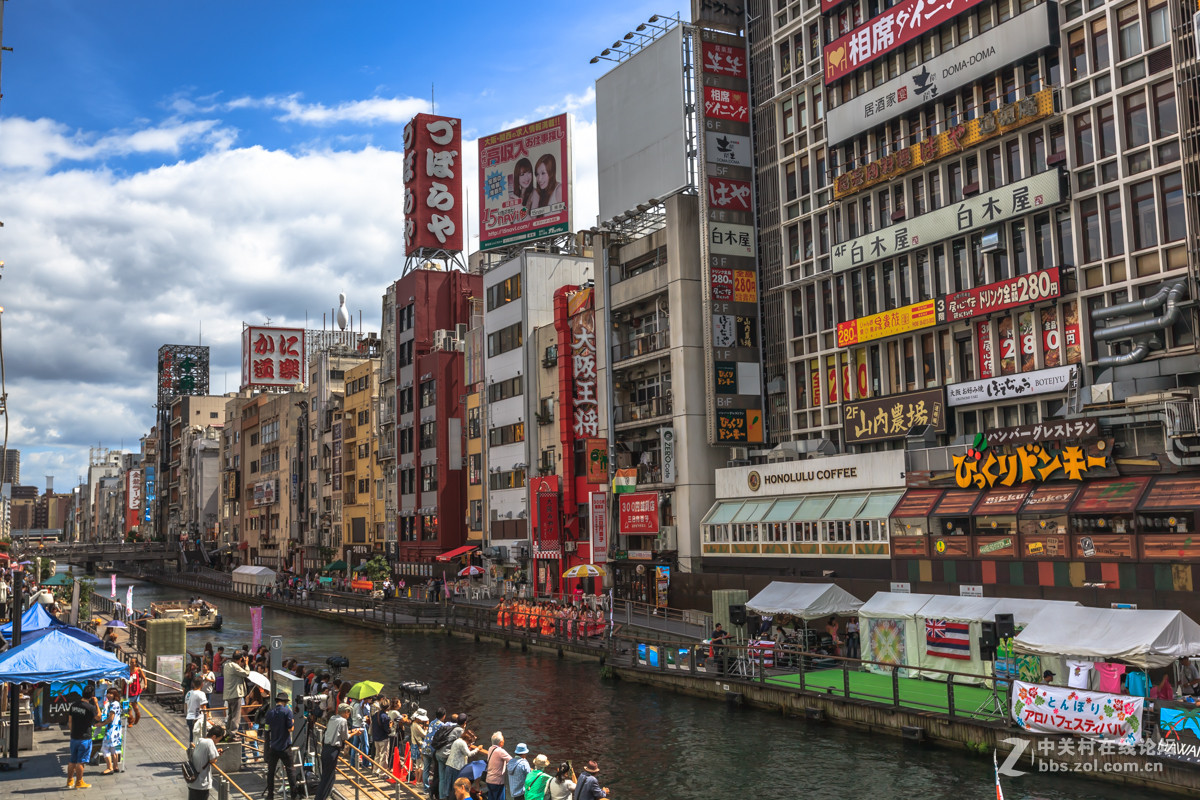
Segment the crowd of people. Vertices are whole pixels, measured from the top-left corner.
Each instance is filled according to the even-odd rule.
[[[603,610],[588,608],[580,603],[562,604],[513,598],[501,600],[495,608],[497,626],[524,631],[543,636],[557,636],[570,639],[584,639],[603,635],[607,627]]]

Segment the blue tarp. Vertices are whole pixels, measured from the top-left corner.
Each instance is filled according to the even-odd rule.
[[[65,624],[49,614],[41,604],[33,604],[22,616],[21,623],[22,633],[38,630],[45,628],[66,626]],[[0,635],[7,639],[11,639],[12,633],[12,623],[10,622],[0,627]]]
[[[61,630],[52,630],[34,641],[25,643],[0,655],[0,682],[25,682],[80,681],[129,677],[129,668],[112,655],[78,640]]]
[[[60,631],[90,646],[101,647],[102,643],[100,638],[85,630],[67,625],[43,628],[35,630],[28,633],[22,632],[22,644],[37,640],[53,631]]]

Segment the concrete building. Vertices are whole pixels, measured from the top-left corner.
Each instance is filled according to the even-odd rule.
[[[524,249],[483,274],[484,314],[484,371],[486,387],[482,408],[482,424],[485,434],[484,459],[487,465],[486,540],[492,549],[484,551],[504,577],[527,577],[531,548],[527,472],[540,456],[535,439],[527,436],[527,422],[533,422],[539,410],[536,394],[527,389],[527,380],[544,354],[534,352],[533,342],[537,330],[554,325],[554,293],[563,286],[579,287],[592,278],[591,258]]]
[[[164,512],[165,534],[169,542],[177,540],[184,534],[198,535],[200,528],[193,529],[192,523],[199,523],[195,516],[195,508],[184,510],[182,499],[192,481],[190,471],[195,461],[187,456],[189,444],[199,431],[202,437],[205,428],[221,426],[228,396],[185,395],[172,398],[167,415],[168,425],[165,441],[167,474],[159,478],[161,502],[159,506]]]
[[[416,268],[390,286],[385,304],[389,302],[395,307],[394,361],[388,361],[388,369],[395,369],[394,396],[384,395],[382,406],[385,421],[394,419],[394,436],[387,435],[388,425],[382,427],[381,463],[396,462],[396,544],[391,556],[398,574],[412,578],[431,575],[437,556],[466,546],[466,398],[464,354],[473,298],[482,297],[481,276],[458,270]]]
[[[10,448],[6,450],[0,449],[0,455],[3,459],[4,473],[4,478],[3,482],[15,485],[20,484],[20,450]]]
[[[379,417],[377,401],[380,366],[378,358],[372,358],[346,371],[344,385],[343,454],[342,557],[351,568],[377,554],[382,555],[384,546],[382,469],[376,456]]]
[[[483,365],[484,339],[483,316],[483,297],[471,300],[471,315],[465,345],[464,359],[466,398],[466,452],[467,456],[466,495],[466,543],[478,547],[482,546],[484,538],[484,522],[487,518],[485,505],[487,496],[485,489],[487,470],[483,440],[483,395],[485,387]]]

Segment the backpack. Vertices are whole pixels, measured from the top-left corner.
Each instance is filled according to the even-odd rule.
[[[453,742],[452,734],[455,726],[448,724],[444,724],[435,734],[431,742],[431,748],[435,753]]]

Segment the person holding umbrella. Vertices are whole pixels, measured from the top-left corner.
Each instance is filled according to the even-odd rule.
[[[357,701],[352,706],[350,723],[352,728],[358,729],[359,733],[351,738],[350,743],[362,753],[352,753],[350,760],[352,764],[360,768],[364,768],[363,762],[370,750],[370,744],[368,730],[370,718],[370,712],[369,699],[378,696],[384,684],[372,681],[361,681],[350,688],[349,699]]]

